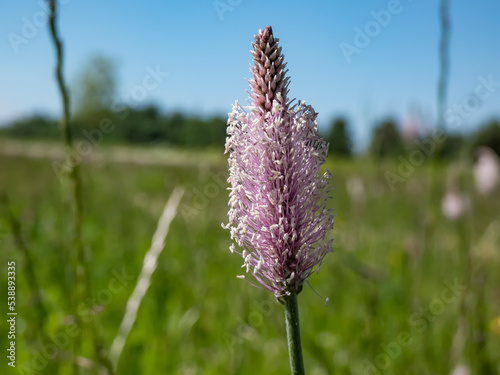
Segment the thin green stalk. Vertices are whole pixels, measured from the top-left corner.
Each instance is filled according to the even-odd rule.
[[[72,196],[74,204],[73,222],[74,236],[74,244],[77,251],[77,281],[79,276],[88,285],[89,281],[85,274],[86,263],[84,253],[84,249],[82,237],[82,224],[83,210],[81,182],[79,164],[71,162],[71,154],[73,146],[73,138],[70,120],[70,109],[68,90],[63,75],[63,68],[64,64],[63,59],[62,43],[58,35],[56,23],[57,13],[56,0],[49,0],[51,13],[49,18],[51,35],[55,46],[57,63],[56,68],[56,77],[63,104],[63,114],[62,123],[63,137],[67,155],[66,160],[70,165],[70,178],[72,185]]]
[[[82,326],[76,307],[79,301],[84,301],[80,286],[85,276],[84,267],[80,261],[83,257],[83,245],[81,233],[82,211],[81,186],[80,176],[78,164],[70,162],[70,171],[69,175],[72,186],[72,195],[74,207],[73,214],[73,239],[77,254],[75,261],[74,270],[75,275],[73,299],[72,303],[75,321],[78,326]],[[59,36],[56,23],[57,15],[57,2],[54,0],[48,0],[50,11],[49,19],[50,33],[55,48],[56,56],[56,78],[62,101],[63,111],[62,125],[63,139],[66,150],[66,161],[72,160],[69,156],[73,145],[73,140],[70,122],[70,109],[68,92],[63,75],[63,49],[61,40]],[[78,334],[73,341],[73,348],[75,356],[80,351],[81,339]],[[78,365],[74,362],[73,367],[73,373],[76,375],[80,373]]]
[[[444,116],[446,109],[448,94],[450,60],[449,53],[450,31],[449,0],[440,0],[439,10],[440,28],[440,35],[438,51],[439,53],[439,73],[437,87],[437,112],[436,131],[445,133],[446,128],[446,124],[444,120]],[[443,142],[436,142],[434,151],[431,156],[430,183],[429,192],[427,202],[427,212],[423,212],[432,216],[432,221],[426,218],[424,232],[424,258],[429,256],[429,252],[433,253],[435,249],[430,241],[435,231],[435,214],[432,210],[432,207],[439,207],[440,196],[441,192],[437,179],[438,173],[438,157],[443,146]],[[434,267],[434,261],[429,265]]]
[[[441,0],[440,5],[440,20],[441,32],[439,46],[439,58],[440,66],[437,98],[438,126],[443,129],[445,128],[444,119],[445,108],[447,100],[449,69],[449,49],[450,29],[450,25],[448,0]]]
[[[73,226],[74,236],[73,240],[76,251],[76,256],[74,268],[75,278],[75,289],[73,305],[75,321],[77,325],[82,326],[82,322],[80,318],[76,307],[78,303],[82,303],[90,297],[91,293],[91,287],[88,266],[84,250],[82,231],[83,206],[82,193],[82,185],[79,164],[71,161],[71,154],[73,147],[73,138],[70,119],[70,101],[66,83],[64,79],[63,72],[64,63],[63,58],[63,48],[61,40],[59,36],[56,23],[57,17],[57,1],[53,0],[48,0],[50,11],[49,20],[50,30],[50,34],[55,47],[57,64],[56,65],[56,77],[58,86],[61,96],[63,108],[62,128],[64,142],[66,150],[66,162],[69,163],[70,171],[69,175],[72,186],[73,212]],[[106,368],[110,374],[114,374],[111,363],[104,350],[101,339],[94,320],[92,327],[92,332],[94,348],[97,357]],[[73,354],[77,355],[81,345],[81,338],[77,336],[73,342],[75,353]],[[79,371],[78,365],[73,364],[73,373],[78,375]]]
[[[435,142],[435,148],[431,156],[431,163],[429,185],[429,191],[423,214],[423,255],[421,259],[421,269],[431,273],[435,273],[437,264],[434,259],[436,247],[435,238],[437,225],[437,213],[434,208],[439,207],[441,195],[441,188],[438,182],[439,168],[439,162],[438,158],[442,148],[442,142]],[[446,130],[446,124],[444,120],[444,116],[446,109],[448,95],[449,75],[450,60],[449,56],[450,24],[448,0],[440,0],[439,9],[440,31],[440,36],[438,49],[439,55],[439,73],[437,85],[437,108],[436,135],[440,132],[444,134]],[[435,326],[430,324],[425,333],[426,338],[433,338]],[[427,355],[434,355],[432,347],[427,345],[425,348]]]
[[[287,335],[291,372],[292,375],[305,375],[304,367],[300,334],[299,309],[298,307],[297,294],[292,294],[284,298],[285,316]]]

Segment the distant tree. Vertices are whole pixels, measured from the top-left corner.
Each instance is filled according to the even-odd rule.
[[[207,130],[208,138],[207,146],[212,146],[219,149],[224,149],[225,141],[226,137],[227,121],[225,118],[219,117],[214,117],[206,121]]]
[[[44,115],[34,115],[30,117],[17,120],[0,130],[0,134],[12,137],[21,138],[55,138],[60,136],[60,132],[57,126],[57,121]]]
[[[185,126],[187,119],[185,115],[181,112],[177,112],[166,118],[165,128],[166,128],[167,135],[166,139],[169,144],[176,145],[181,145],[184,143],[184,139],[183,134]]]
[[[465,145],[465,140],[463,135],[456,133],[448,133],[443,143],[438,148],[436,144],[436,157],[442,159],[450,159],[457,158],[460,154]]]
[[[127,142],[134,143],[145,143],[165,141],[166,136],[166,132],[162,124],[162,119],[159,108],[152,104],[139,108],[130,108],[128,116],[123,120],[116,121],[117,125],[123,137]]]
[[[98,142],[139,144],[160,143],[177,147],[198,148],[205,148],[212,147],[220,150],[224,148],[226,133],[226,119],[221,117],[204,118],[197,116],[188,116],[180,112],[173,113],[168,115],[163,114],[158,106],[152,104],[139,108],[128,108],[126,117],[121,117],[110,111],[102,113],[92,121],[88,119],[78,118],[71,123],[74,127],[74,135],[76,139],[98,139]],[[21,119],[8,124],[0,129],[0,137],[37,138],[47,138],[58,139],[60,135],[56,120],[42,115],[37,115],[32,117]],[[113,129],[104,134],[101,130],[102,121],[110,122],[111,126],[106,124],[108,129]]]
[[[473,140],[472,145],[473,151],[480,146],[486,146],[494,150],[496,154],[500,156],[500,120],[491,120],[490,122],[480,128],[474,136],[473,134]]]
[[[76,117],[82,119],[90,119],[103,113],[110,110],[113,101],[116,97],[117,86],[116,71],[115,63],[107,57],[101,56],[95,56],[87,63],[77,78],[73,88],[74,100],[73,105]]]
[[[224,147],[226,132],[226,120],[221,118],[216,117],[209,119],[204,119],[197,117],[191,117],[185,121],[182,131],[182,141],[185,145],[189,145],[191,147],[204,148],[212,146],[220,149]]]
[[[327,142],[329,142],[329,154],[331,155],[352,156],[352,146],[351,135],[346,120],[343,118],[338,118],[333,120],[328,134],[326,137]]]
[[[405,151],[401,135],[394,121],[390,119],[388,119],[381,122],[374,130],[371,142],[370,153],[374,156],[379,158],[390,157],[394,157],[403,154]]]

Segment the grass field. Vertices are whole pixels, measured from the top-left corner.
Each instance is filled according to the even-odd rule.
[[[334,253],[327,256],[319,273],[310,279],[310,284],[323,298],[319,298],[309,286],[299,296],[303,351],[308,374],[448,374],[458,361],[471,368],[472,374],[499,374],[500,360],[500,331],[491,322],[500,315],[500,194],[487,198],[475,194],[467,167],[460,169],[461,190],[470,196],[470,210],[456,223],[442,216],[439,202],[445,191],[449,165],[437,165],[432,195],[430,163],[417,167],[414,173],[391,192],[383,172],[398,170],[393,162],[377,163],[365,160],[328,159],[334,189],[331,204],[336,210]],[[132,149],[124,155],[145,152],[141,164],[127,158],[100,157],[96,162],[82,164],[84,212],[83,235],[90,268],[93,298],[79,309],[87,323],[79,334],[84,344],[80,356],[94,360],[90,326],[95,323],[108,350],[116,334],[165,203],[176,186],[183,186],[186,191],[167,237],[165,246],[118,366],[118,374],[289,374],[283,307],[268,292],[259,290],[236,278],[241,272],[242,259],[229,253],[229,233],[221,228],[227,214],[226,163],[222,154],[178,154],[158,149],[151,164],[145,150]],[[10,209],[21,224],[22,237],[30,252],[47,311],[46,323],[42,323],[27,282],[27,262],[15,239],[4,204],[0,219],[2,301],[7,301],[7,262],[15,260],[17,273],[17,307],[16,369],[9,368],[4,357],[0,372],[10,374],[71,374],[70,347],[66,333],[71,321],[71,209],[69,187],[59,181],[49,159],[12,153],[0,155],[0,191],[8,194]],[[44,330],[58,345],[55,354],[37,340],[42,324]],[[8,327],[2,323],[0,333],[4,344]],[[6,315],[6,302],[2,302],[3,321]],[[99,372],[82,369],[83,375]],[[326,296],[331,302],[325,307]]]

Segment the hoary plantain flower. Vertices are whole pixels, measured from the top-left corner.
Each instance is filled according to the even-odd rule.
[[[328,145],[318,134],[315,110],[303,102],[295,103],[287,98],[289,81],[283,55],[271,27],[267,27],[254,36],[252,76],[250,80],[250,106],[242,108],[237,101],[228,119],[226,150],[229,154],[230,192],[228,222],[224,227],[230,230],[233,243],[229,249],[243,256],[246,273],[239,278],[252,277],[266,289],[272,291],[278,300],[284,304],[287,313],[287,301],[292,301],[291,308],[297,309],[296,295],[301,291],[303,284],[314,271],[318,271],[324,256],[331,251],[331,241],[325,241],[325,235],[333,226],[333,213],[325,206],[329,197],[328,170],[319,178],[319,171],[327,155]],[[295,323],[298,329],[298,309]]]
[[[287,98],[289,80],[277,38],[273,37],[272,30],[269,25],[255,37],[252,54],[254,65],[251,69],[250,89],[251,106],[245,110],[237,102],[229,116],[227,133],[226,153],[229,153],[229,166],[231,190],[229,204],[229,222],[227,226],[235,243],[231,247],[232,252],[238,252],[244,259],[244,268],[265,288],[273,292],[277,298],[300,292],[303,283],[320,264],[324,257],[331,249],[331,241],[325,242],[325,234],[333,227],[333,216],[330,209],[325,208],[329,189],[329,172],[318,178],[320,166],[324,163],[327,153],[327,144],[318,134],[315,111],[303,102],[293,105]]]

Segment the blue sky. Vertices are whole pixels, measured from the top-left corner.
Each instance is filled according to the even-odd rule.
[[[155,102],[167,111],[180,110],[203,115],[227,114],[236,99],[245,102],[249,72],[251,40],[258,29],[270,24],[279,39],[289,68],[291,96],[309,102],[319,114],[319,127],[326,127],[335,116],[344,115],[350,120],[358,146],[363,145],[369,137],[374,122],[390,116],[404,122],[411,112],[418,112],[428,127],[436,122],[436,89],[438,74],[438,46],[439,34],[438,1],[413,0],[315,1],[254,0],[132,1],[60,0],[60,30],[65,44],[66,76],[71,83],[91,56],[98,54],[112,58],[117,63],[119,83],[118,100],[137,105]],[[39,112],[57,115],[60,110],[60,102],[53,77],[54,56],[44,16],[44,1],[25,1],[5,0],[0,7],[0,124],[21,116]],[[482,89],[482,99],[474,101],[476,87],[485,81],[500,82],[500,2],[496,0],[470,2],[450,0],[451,25],[451,63],[448,106],[456,115],[460,105],[469,105],[455,129],[466,131],[493,117],[500,117],[500,88],[494,84]],[[148,67],[168,73],[154,89],[147,92],[144,100],[129,99],[147,74]],[[340,47],[348,44],[358,49],[347,58]],[[372,35],[356,41],[357,29]],[[21,37],[23,42],[14,43],[13,37]],[[380,14],[378,22],[374,14]]]

